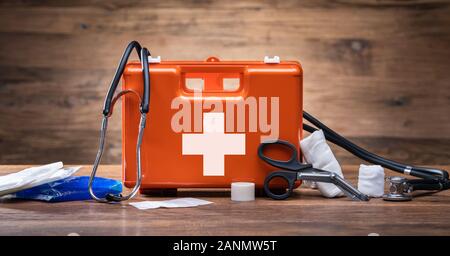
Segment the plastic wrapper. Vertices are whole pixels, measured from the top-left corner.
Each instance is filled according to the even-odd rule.
[[[62,179],[72,176],[76,172],[82,167],[75,167],[63,168],[63,162],[57,162],[55,163],[27,168],[21,171],[2,176],[0,176],[0,196],[10,194],[19,191],[37,186]]]
[[[39,200],[49,202],[80,201],[92,199],[88,190],[88,186],[89,176],[74,176],[63,179],[20,191],[10,196],[14,198],[32,200]],[[120,194],[122,191],[122,183],[116,180],[97,177],[93,180],[93,190],[96,195],[103,198],[106,194]]]

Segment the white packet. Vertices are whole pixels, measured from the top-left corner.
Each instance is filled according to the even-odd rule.
[[[63,169],[63,162],[57,162],[51,164],[35,167],[30,167],[18,172],[2,176],[0,176],[0,196],[17,192],[26,189],[62,179],[66,178],[72,175],[82,167],[74,167]]]
[[[148,201],[134,202],[130,202],[129,204],[141,210],[152,209],[160,208],[161,207],[168,208],[172,208],[193,207],[203,205],[211,204],[214,203],[209,201],[193,198],[180,198],[176,199],[159,201]]]

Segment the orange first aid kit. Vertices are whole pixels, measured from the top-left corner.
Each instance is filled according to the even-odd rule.
[[[260,61],[223,61],[213,56],[203,61],[161,61],[155,58],[149,60],[150,87],[149,110],[140,152],[141,156],[142,182],[139,190],[144,194],[147,190],[189,188],[229,188],[232,182],[246,181],[255,183],[257,188],[262,188],[266,175],[275,169],[258,158],[257,149],[263,140],[280,139],[292,142],[297,147],[302,134],[302,69],[300,63],[295,61],[280,61],[276,58],[266,58]],[[122,101],[122,160],[123,180],[126,187],[133,187],[136,183],[137,155],[136,144],[140,119],[139,98],[127,94]],[[140,62],[130,62],[124,69],[122,81],[122,91],[133,91],[142,96],[144,79]],[[284,152],[271,149],[273,154],[282,156]]]

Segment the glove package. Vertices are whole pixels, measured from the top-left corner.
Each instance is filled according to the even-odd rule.
[[[92,199],[88,191],[88,186],[89,176],[74,176],[34,187],[20,191],[12,195],[13,198],[32,200],[39,200],[49,202],[78,201]],[[108,194],[120,194],[122,191],[122,185],[120,181],[98,177],[93,180],[93,191],[99,196],[104,197]]]

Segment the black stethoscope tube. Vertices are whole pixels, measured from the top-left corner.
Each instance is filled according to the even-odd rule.
[[[149,66],[148,57],[150,54],[146,47],[141,50],[141,55],[140,57],[142,61],[141,62],[142,68],[144,75],[143,77],[144,81],[143,96],[140,109],[141,113],[148,113],[149,109],[150,91],[150,79]]]
[[[146,48],[142,48],[138,42],[132,41],[128,45],[123,54],[105,99],[103,110],[103,117],[101,129],[101,133],[99,147],[88,184],[88,189],[91,197],[97,201],[106,203],[111,202],[118,202],[130,199],[135,196],[140,188],[142,176],[141,159],[141,148],[144,132],[146,120],[146,116],[149,110],[150,92],[150,78],[148,58],[150,53]],[[127,90],[121,91],[114,99],[114,95],[124,71],[130,55],[134,49],[136,49],[139,57],[143,74],[143,97],[141,98],[140,109],[141,114],[137,141],[136,146],[136,162],[137,166],[136,177],[136,184],[130,193],[125,196],[121,195],[107,194],[104,198],[100,198],[95,195],[92,187],[98,167],[100,163],[104,148],[107,126],[109,117],[112,115],[112,109],[115,101],[119,98],[127,93]]]
[[[328,140],[337,145],[342,147],[351,153],[369,162],[380,165],[384,167],[401,173],[405,173],[405,170],[408,170],[410,175],[422,178],[429,179],[448,179],[448,173],[443,170],[432,169],[421,167],[408,166],[388,159],[383,158],[377,155],[367,151],[354,144],[338,134],[323,124],[312,116],[306,112],[303,112],[303,117],[317,127],[323,130],[325,135]],[[315,128],[308,125],[304,124],[303,128],[307,131],[312,132],[316,130]]]
[[[436,180],[416,179],[411,179],[407,181],[412,188],[412,190],[445,190],[450,188],[450,181],[448,180]]]
[[[142,67],[144,75],[144,84],[143,95],[140,109],[141,113],[148,113],[149,109],[149,103],[150,83],[148,63],[148,57],[150,53],[146,48],[142,48],[140,44],[136,41],[131,41],[128,45],[124,52],[114,76],[109,88],[107,95],[104,102],[103,113],[104,116],[109,116],[111,112],[111,106],[114,95],[121,78],[124,71],[130,55],[134,49],[135,49],[139,57]]]
[[[378,164],[384,167],[392,170],[397,172],[404,173],[405,167],[400,166],[394,162],[389,162],[382,158],[376,155],[371,153],[367,154],[367,151],[358,147],[352,143],[347,142],[335,137],[334,135],[324,131],[324,134],[327,140],[345,149],[349,152],[358,157],[366,161],[374,164]],[[435,176],[414,170],[411,169],[410,175],[426,179],[436,179],[436,176]],[[313,132],[318,129],[316,129],[304,123],[303,128],[309,132]]]

